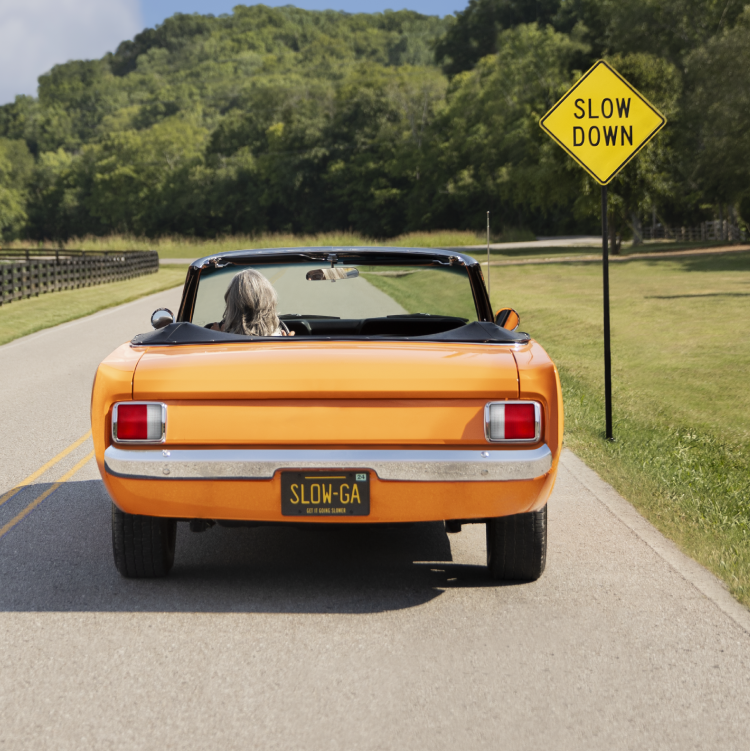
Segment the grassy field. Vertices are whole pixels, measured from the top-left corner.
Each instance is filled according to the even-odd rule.
[[[289,234],[267,234],[253,237],[240,235],[211,239],[189,238],[178,236],[153,239],[116,235],[101,237],[74,238],[64,244],[65,248],[89,250],[157,250],[162,258],[196,258],[215,253],[241,249],[310,246],[388,245],[402,247],[457,247],[481,243],[483,238],[469,231],[436,231],[411,233],[387,240],[376,240],[351,232],[330,233],[300,236]],[[37,248],[44,245],[31,245],[20,241],[6,246],[18,248],[32,247]],[[522,239],[533,239],[533,235],[525,233]],[[53,249],[59,246],[48,246]]]
[[[162,268],[159,272],[124,281],[105,284],[73,290],[50,293],[0,306],[0,345],[42,329],[92,314],[100,310],[122,304],[138,298],[183,284],[187,266],[169,266]]]
[[[170,236],[154,239],[120,235],[101,237],[71,238],[62,248],[89,250],[157,250],[163,259],[192,259],[220,252],[242,249],[284,247],[389,245],[399,247],[461,247],[481,245],[485,242],[485,235],[467,231],[448,231],[416,232],[389,239],[378,240],[350,232],[329,233],[313,235],[267,234],[253,237],[238,235],[212,239],[190,238],[182,236]],[[530,248],[496,248],[491,251],[491,261],[551,258],[596,254],[600,252],[599,247],[585,246],[558,247],[541,245]],[[629,245],[623,246],[621,255],[626,256],[634,253],[659,252],[726,245],[727,243],[708,242],[700,243],[678,243],[670,241],[653,241],[634,248]],[[491,239],[495,243],[529,242],[535,239],[533,234],[527,231],[510,229]],[[57,245],[32,244],[23,240],[4,246],[11,248],[41,248],[58,249]],[[472,248],[466,252],[480,260],[486,259],[486,252],[480,248]]]
[[[611,270],[612,335],[615,443],[604,442],[601,288],[601,270],[597,264],[568,264],[492,268],[492,281],[494,307],[511,306],[520,312],[522,328],[543,344],[560,368],[565,397],[566,444],[687,552],[722,578],[739,600],[750,607],[750,391],[747,386],[750,369],[750,257],[749,253],[709,258],[686,258],[615,265]],[[415,313],[438,294],[445,302],[445,312],[466,316],[474,314],[449,278],[443,288],[420,288],[414,277],[381,278],[374,282]]]
[[[551,246],[544,246],[541,242],[538,246],[523,248],[492,248],[490,256],[491,261],[501,261],[549,258],[554,259],[589,255],[601,256],[601,245],[595,246],[571,246],[567,247]],[[691,250],[709,248],[731,248],[732,244],[712,241],[687,243],[679,243],[671,241],[654,241],[635,246],[628,244],[623,246],[619,255],[625,257],[649,253],[668,253],[683,250]],[[479,261],[486,261],[486,251],[479,249],[473,249],[468,252]]]

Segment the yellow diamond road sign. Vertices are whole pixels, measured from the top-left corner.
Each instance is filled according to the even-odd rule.
[[[602,185],[608,184],[618,173],[666,123],[666,118],[608,64],[599,60],[563,97],[540,121],[540,126],[571,156]]]

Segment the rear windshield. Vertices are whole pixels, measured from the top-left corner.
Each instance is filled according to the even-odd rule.
[[[194,324],[202,326],[223,321],[225,306],[224,295],[233,276],[247,268],[254,268],[266,277],[275,289],[278,296],[277,312],[283,321],[320,319],[315,329],[321,326],[323,320],[360,321],[393,317],[441,317],[459,319],[460,323],[477,320],[477,313],[466,267],[403,267],[340,263],[332,270],[329,264],[317,262],[300,262],[291,264],[275,265],[230,266],[223,268],[205,268],[201,273],[192,320]]]

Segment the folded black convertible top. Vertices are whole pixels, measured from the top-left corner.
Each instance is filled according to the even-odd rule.
[[[404,337],[384,335],[361,336],[319,335],[295,337],[295,341],[338,341],[342,340],[369,341],[434,341],[480,343],[527,343],[530,338],[528,334],[521,332],[512,332],[493,323],[475,321],[444,332],[423,336]],[[268,337],[246,336],[216,331],[193,324],[184,322],[171,324],[161,329],[137,335],[132,339],[131,344],[135,346],[164,346],[261,341],[266,342],[292,342],[288,337]]]

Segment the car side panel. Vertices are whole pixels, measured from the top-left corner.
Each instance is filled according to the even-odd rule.
[[[132,399],[133,378],[136,366],[143,354],[143,350],[136,350],[128,343],[122,345],[113,352],[98,366],[92,391],[91,408],[91,421],[96,460],[100,471],[104,477],[104,451],[110,443],[112,405],[119,401],[127,401]]]
[[[563,444],[564,422],[563,404],[560,380],[557,369],[541,345],[532,340],[529,344],[515,349],[513,353],[518,367],[520,398],[541,401],[546,419],[543,432],[544,441],[551,450],[553,458],[552,470],[532,510],[540,508],[545,505],[552,491],[556,477],[560,454]]]

